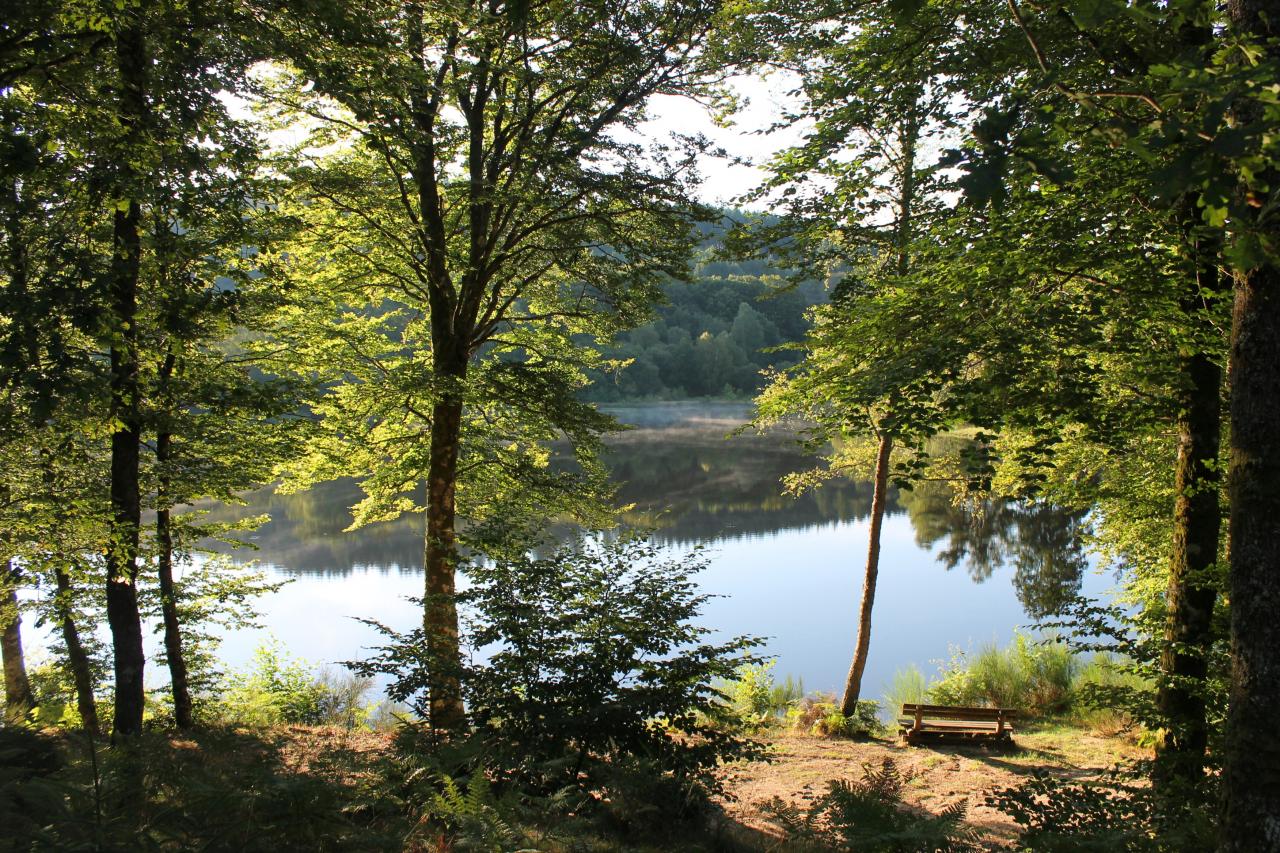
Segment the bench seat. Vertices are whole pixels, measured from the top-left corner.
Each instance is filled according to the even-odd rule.
[[[926,739],[933,740],[957,740],[1005,742],[1010,739],[1017,713],[1014,709],[998,708],[943,706],[908,703],[902,706],[901,716],[898,721],[902,737],[909,743],[916,743]]]

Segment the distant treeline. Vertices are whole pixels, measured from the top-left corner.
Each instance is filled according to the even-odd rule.
[[[771,352],[772,348],[802,339],[808,327],[807,309],[826,299],[824,285],[811,281],[788,287],[782,271],[765,260],[732,261],[715,259],[715,244],[706,246],[689,282],[671,281],[666,288],[667,304],[657,307],[655,320],[623,334],[603,351],[612,359],[632,359],[632,363],[614,374],[596,374],[586,398],[600,402],[641,399],[676,399],[696,397],[741,397],[753,395],[763,387],[762,370],[794,364],[799,355],[786,350]]]

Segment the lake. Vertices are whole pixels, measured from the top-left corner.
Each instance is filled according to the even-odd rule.
[[[710,563],[699,581],[713,595],[700,621],[723,635],[751,634],[767,638],[765,652],[776,657],[775,675],[801,677],[807,690],[839,691],[852,654],[867,545],[872,484],[839,478],[797,498],[782,494],[780,478],[813,465],[791,436],[746,434],[725,438],[749,416],[748,405],[691,403],[608,407],[619,419],[636,427],[610,441],[608,461],[622,504],[634,504],[626,523],[655,528],[657,541],[675,550],[702,544],[710,550]],[[1096,570],[1081,548],[1082,516],[1053,508],[988,503],[978,508],[954,505],[948,485],[932,483],[891,496],[885,521],[869,661],[863,683],[864,698],[880,698],[896,671],[913,663],[929,676],[954,650],[1010,641],[1015,632],[1078,591],[1095,597],[1109,590],[1114,580]],[[234,515],[269,513],[272,519],[250,537],[258,552],[240,552],[240,559],[257,559],[273,578],[292,582],[259,601],[264,629],[228,636],[220,653],[231,666],[244,665],[257,645],[273,634],[292,654],[321,665],[356,658],[377,636],[355,617],[373,618],[400,630],[412,627],[421,612],[405,598],[422,594],[422,518],[418,514],[344,534],[359,491],[354,483],[338,481],[289,497],[262,490]]]

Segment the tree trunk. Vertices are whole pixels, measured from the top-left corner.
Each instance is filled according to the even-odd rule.
[[[77,704],[85,730],[95,737],[100,731],[100,724],[97,712],[92,673],[88,658],[81,641],[74,618],[73,591],[70,576],[64,568],[56,568],[55,575],[57,590],[55,604],[76,692]]]
[[[1232,673],[1222,780],[1221,848],[1232,853],[1280,851],[1280,731],[1275,724],[1280,701],[1280,266],[1274,254],[1254,269],[1236,271],[1229,376],[1230,409],[1229,544]],[[1227,7],[1232,26],[1242,35],[1254,37],[1265,46],[1269,61],[1280,59],[1280,3],[1275,0],[1230,0]],[[1264,233],[1274,248],[1278,230],[1275,210],[1280,171],[1273,168],[1254,177],[1254,187],[1260,195],[1253,221],[1238,224]],[[1242,96],[1237,118],[1243,127],[1260,119],[1262,106]]]
[[[1232,335],[1231,394],[1230,528],[1231,684],[1223,779],[1224,798],[1223,829],[1224,849],[1234,851],[1280,851],[1280,730],[1275,725],[1280,702],[1280,269],[1270,266],[1237,276]]]
[[[128,201],[115,211],[113,225],[113,256],[110,271],[110,290],[116,334],[110,353],[111,412],[117,425],[111,438],[110,500],[113,520],[107,552],[106,612],[113,642],[116,700],[112,733],[128,737],[141,733],[145,697],[143,637],[136,585],[141,508],[139,474],[140,440],[137,302],[141,249],[139,226],[141,214],[134,171],[127,165],[121,168],[119,191]],[[147,62],[143,34],[136,24],[124,27],[117,35],[116,56],[120,80],[120,118],[126,129],[126,144],[141,146],[141,125],[146,114],[145,85]]]
[[[855,713],[860,694],[861,682],[868,657],[874,599],[877,581],[881,534],[887,496],[889,463],[893,439],[885,433],[880,435],[875,472],[875,481],[870,523],[868,554],[859,613],[859,624],[853,661],[849,670],[841,704],[842,713],[850,717]]]
[[[455,496],[463,402],[455,396],[448,394],[434,406],[431,433],[431,451],[428,476],[428,501],[426,517],[425,578],[425,622],[430,670],[429,688],[431,724],[436,729],[459,730],[466,725],[460,687],[461,655],[455,593],[455,574],[457,558],[455,522]]]
[[[0,599],[0,613],[3,617],[2,631],[0,631],[0,653],[3,659],[5,686],[5,719],[11,723],[23,721],[35,706],[35,700],[26,671],[21,638],[21,619],[17,595],[18,573],[11,560],[7,564],[3,584],[3,595]]]
[[[841,704],[842,713],[849,717],[855,713],[869,651],[872,614],[878,571],[881,532],[887,496],[889,465],[893,439],[882,423],[877,431],[879,438],[870,524],[868,554],[859,613],[859,623],[854,656],[847,677]],[[904,278],[910,273],[914,206],[917,190],[917,178],[914,167],[920,128],[918,112],[913,108],[905,111],[900,126],[900,155],[897,172],[898,185],[897,218],[894,235],[897,275]],[[917,102],[923,91],[918,86],[915,91]]]
[[[156,524],[158,555],[158,579],[160,588],[166,657],[171,680],[171,686],[176,726],[186,730],[193,725],[192,704],[183,649],[173,576],[173,546],[169,497],[169,476],[165,467],[170,455],[171,437],[170,433],[159,433],[156,444],[156,460],[159,467]]]
[[[1207,354],[1199,353],[1180,359],[1180,373],[1185,383],[1178,393],[1176,487],[1172,554],[1166,596],[1166,625],[1161,660],[1162,683],[1156,701],[1167,725],[1159,744],[1153,778],[1156,793],[1168,803],[1191,802],[1203,781],[1208,734],[1204,690],[1213,642],[1213,612],[1218,595],[1215,573],[1221,528],[1220,477],[1217,464],[1221,439],[1221,369]],[[1184,309],[1192,323],[1197,323],[1203,296],[1221,293],[1221,276],[1217,268],[1217,251],[1206,251],[1196,256],[1197,270],[1194,291],[1184,301]],[[1188,203],[1188,216],[1199,216],[1193,201]]]

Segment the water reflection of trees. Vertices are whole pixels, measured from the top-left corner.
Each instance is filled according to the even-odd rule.
[[[423,564],[423,523],[420,515],[406,515],[395,521],[382,523],[349,533],[343,532],[351,522],[350,507],[361,499],[362,493],[353,481],[344,480],[319,485],[302,493],[283,495],[268,487],[246,495],[247,506],[215,508],[209,516],[212,521],[227,521],[250,515],[267,514],[271,519],[251,534],[241,537],[254,546],[252,550],[214,543],[214,551],[235,552],[238,559],[255,559],[289,573],[344,575],[357,568],[405,572],[421,572]]]
[[[1082,540],[1088,514],[1040,502],[996,500],[958,500],[950,483],[927,482],[899,495],[898,502],[910,517],[918,545],[927,549],[942,544],[937,557],[950,570],[963,564],[975,582],[983,582],[1000,566],[1011,565],[1016,569],[1013,581],[1017,595],[1028,615],[1036,618],[1058,612],[1077,593],[1088,563]]]
[[[684,545],[799,530],[867,518],[872,496],[871,483],[838,478],[796,498],[780,493],[784,475],[807,468],[813,462],[792,441],[750,434],[724,439],[731,424],[634,429],[611,443],[607,458],[622,504],[632,506],[624,514],[625,523],[653,529],[661,544]],[[957,502],[950,484],[928,482],[890,497],[889,513],[908,513],[919,546],[932,549],[941,544],[937,557],[949,570],[963,566],[977,583],[987,579],[999,566],[1013,565],[1015,592],[1032,618],[1054,612],[1078,590],[1087,562],[1081,543],[1084,515],[1044,504],[995,501]],[[350,481],[326,484],[296,495],[280,495],[266,489],[248,496],[248,506],[215,511],[220,520],[267,512],[272,519],[250,537],[259,550],[242,554],[294,573],[344,574],[356,568],[419,573],[422,565],[422,521],[416,514],[344,534],[351,519],[349,508],[361,495]]]
[[[632,506],[622,514],[625,524],[652,529],[661,544],[684,545],[775,533],[865,518],[870,510],[871,484],[840,479],[798,497],[781,494],[781,477],[809,466],[811,460],[790,442],[752,435],[724,439],[731,423],[708,427],[638,430],[624,434],[610,448],[607,460],[618,488],[618,503]],[[348,508],[361,497],[355,483],[343,481],[321,485],[300,494],[282,495],[266,489],[247,495],[248,507],[216,509],[214,520],[229,520],[250,514],[267,513],[272,519],[248,538],[258,550],[243,554],[287,571],[306,573],[343,573],[357,567],[421,571],[422,523],[417,515],[343,534],[352,519]]]
[[[793,444],[766,437],[745,434],[725,441],[721,433],[663,429],[631,432],[612,446],[607,459],[615,481],[619,483],[618,500],[633,507],[623,515],[627,524],[655,529],[655,537],[663,543],[682,544],[738,538],[862,519],[868,515],[872,496],[872,484],[840,478],[797,497],[782,494],[780,482],[785,475],[807,468],[812,461]]]

